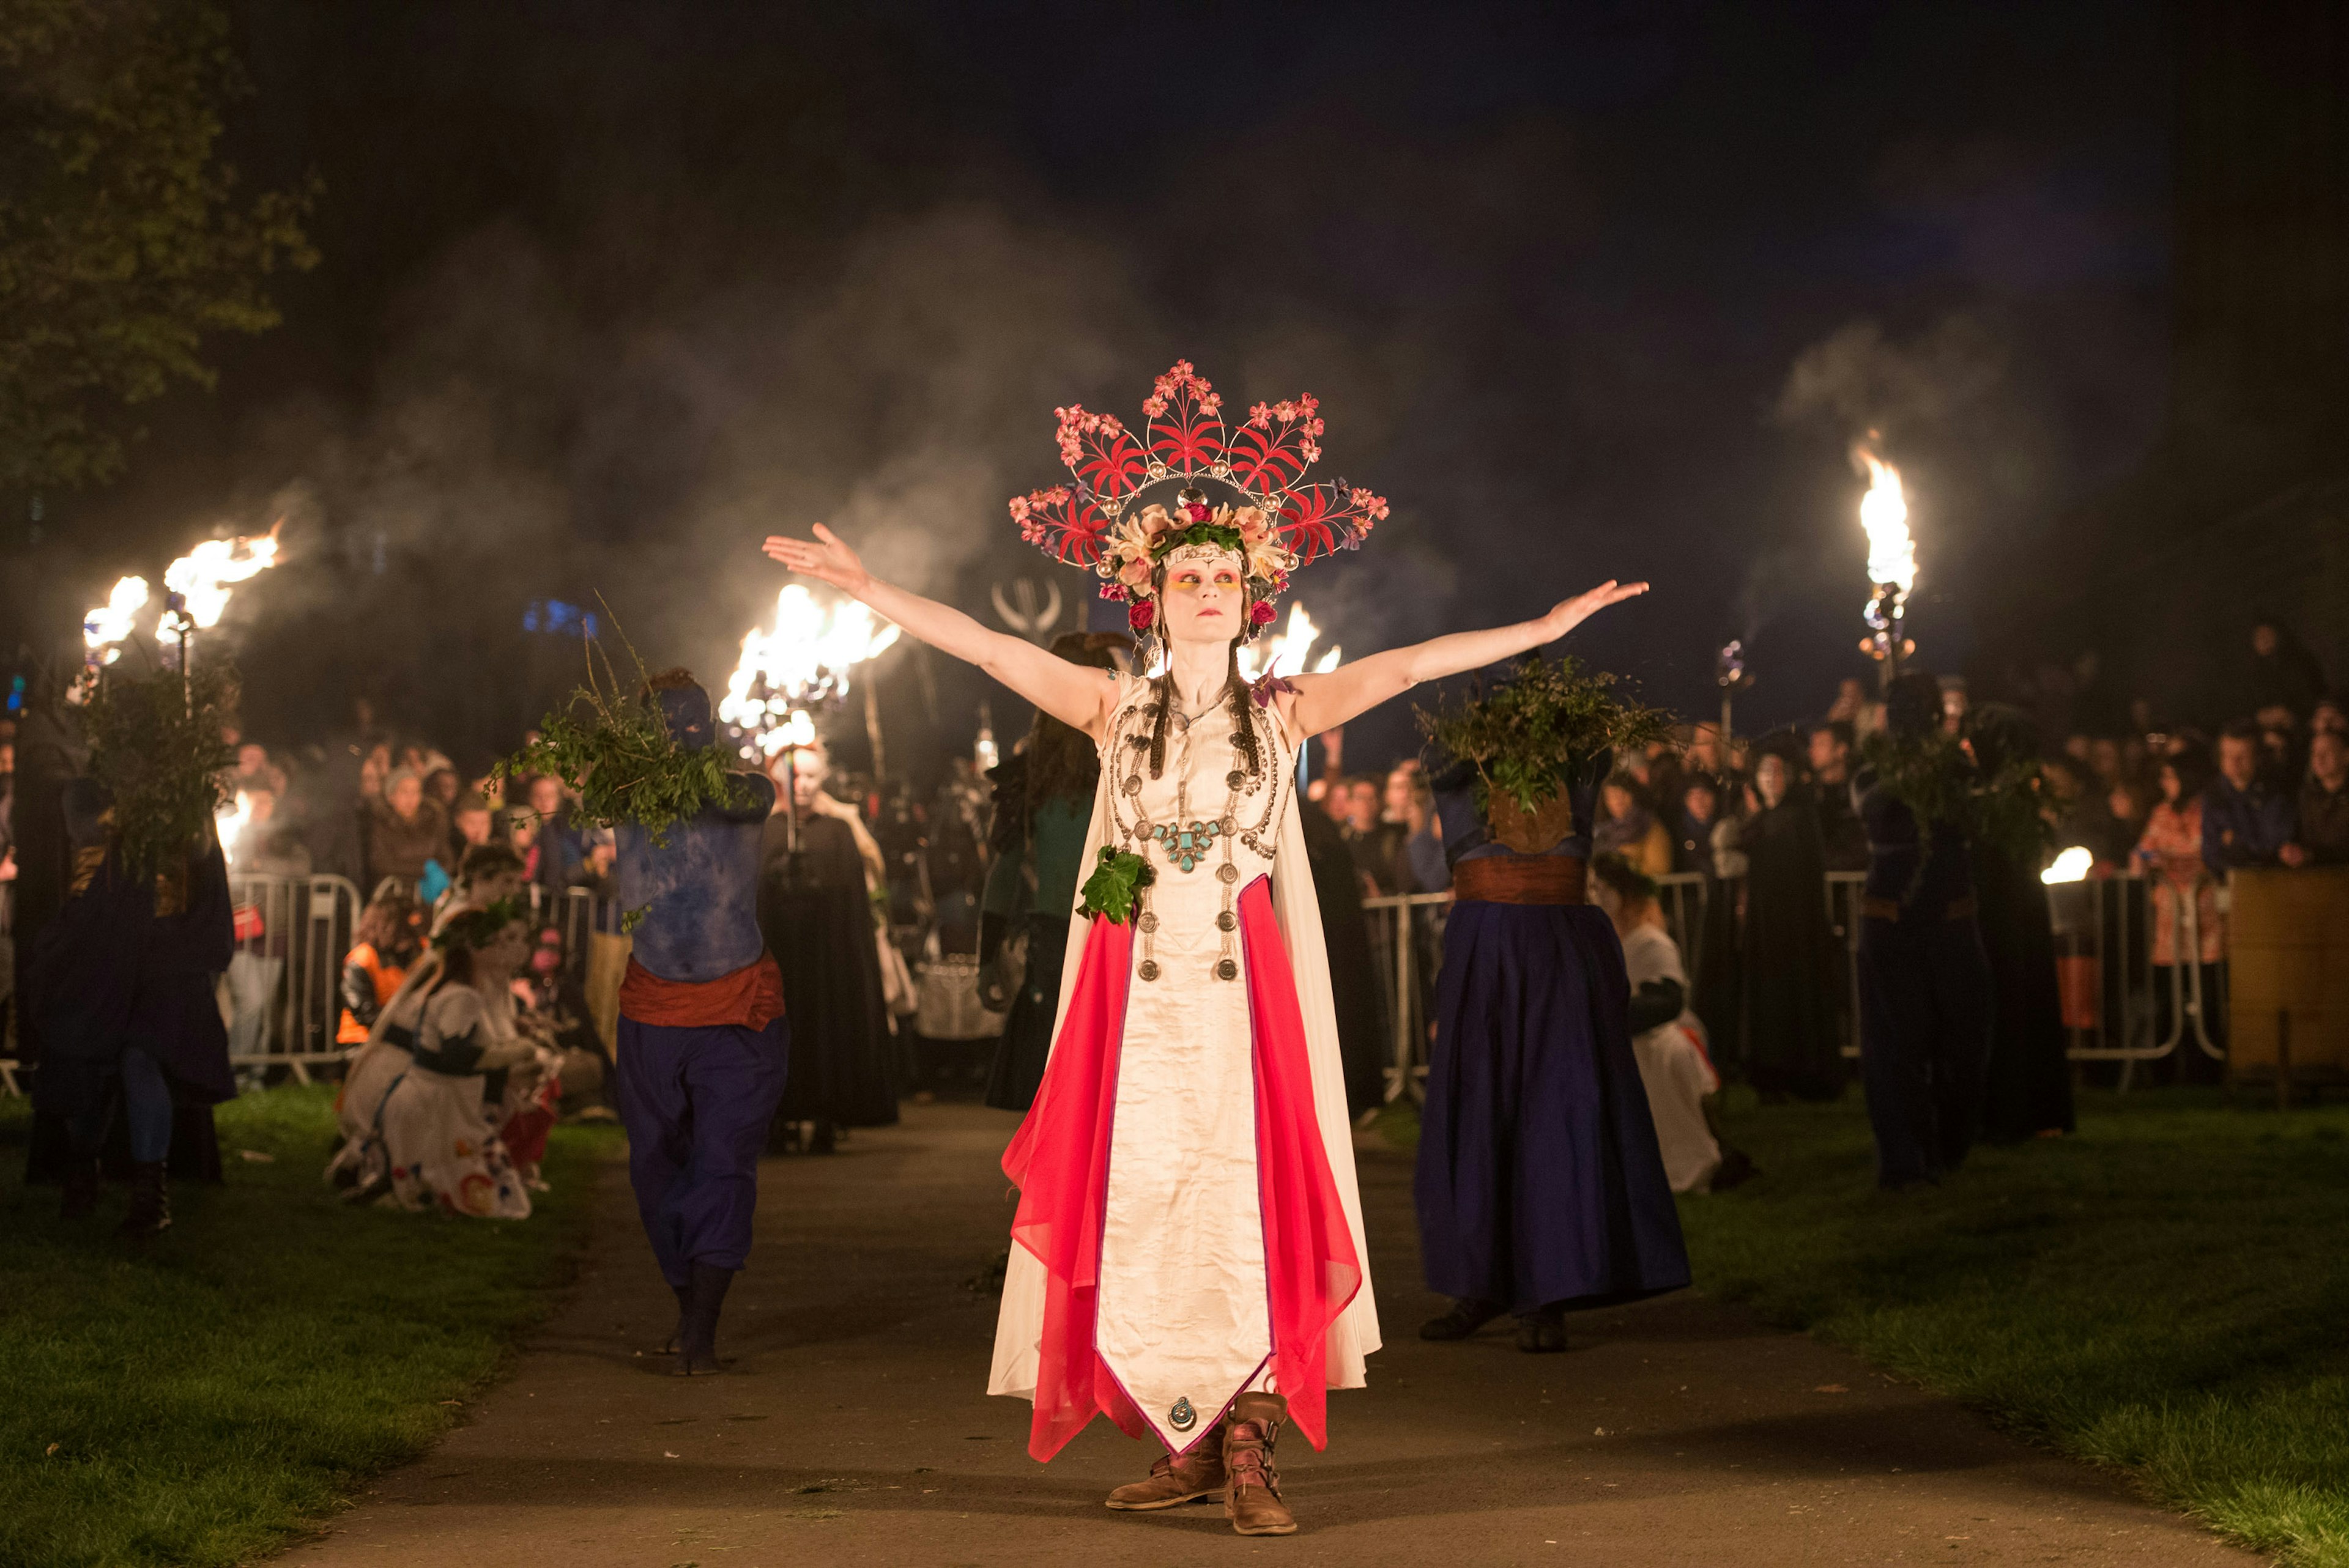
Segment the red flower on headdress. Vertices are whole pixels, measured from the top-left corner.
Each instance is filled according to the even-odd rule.
[[[1268,625],[1275,620],[1277,612],[1270,599],[1259,599],[1251,605],[1249,614],[1251,624],[1257,626]]]
[[[1147,600],[1138,600],[1129,604],[1128,618],[1130,627],[1134,633],[1139,634],[1148,631],[1154,623],[1155,614],[1154,603]]]
[[[1213,515],[1208,506],[1203,502],[1195,501],[1185,504],[1185,511],[1188,521],[1194,524],[1210,521]]]

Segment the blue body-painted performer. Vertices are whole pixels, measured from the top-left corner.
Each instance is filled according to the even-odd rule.
[[[1433,781],[1456,901],[1445,927],[1415,1186],[1425,1276],[1431,1290],[1454,1298],[1453,1309],[1422,1326],[1425,1339],[1463,1339],[1505,1311],[1518,1316],[1518,1348],[1535,1354],[1565,1349],[1564,1312],[1622,1303],[1686,1286],[1690,1269],[1630,1034],[1631,995],[1620,942],[1607,913],[1586,900],[1592,811],[1606,758],[1589,777],[1564,781],[1547,808],[1508,827],[1505,843],[1475,809],[1474,770],[1462,763]]]
[[[780,972],[761,936],[756,913],[762,832],[774,799],[773,785],[761,775],[735,774],[736,799],[669,828],[660,844],[640,827],[624,822],[616,830],[622,906],[642,913],[620,998],[616,1077],[620,1111],[630,1139],[630,1177],[644,1224],[665,1278],[678,1295],[680,1320],[673,1342],[678,1376],[715,1373],[715,1328],[731,1277],[747,1264],[756,1201],[757,1163],[788,1073],[788,1036]],[[678,670],[653,677],[650,686],[674,738],[689,750],[708,747],[715,738],[709,699],[688,673]]]
[[[1878,1184],[1889,1190],[1937,1180],[1962,1161],[1980,1127],[1993,1013],[1992,974],[1981,934],[1969,845],[1962,826],[1938,822],[1921,830],[1915,815],[1868,769],[1851,785],[1871,851],[1858,950],[1862,1078],[1878,1153]],[[1928,734],[1942,721],[1939,686],[1931,676],[1917,671],[1895,680],[1886,695],[1887,729],[1894,741]]]

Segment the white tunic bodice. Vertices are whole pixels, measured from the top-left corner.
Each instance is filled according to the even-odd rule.
[[[1256,1083],[1246,973],[1234,909],[1240,888],[1274,869],[1276,838],[1268,829],[1288,775],[1265,723],[1257,717],[1259,772],[1247,775],[1227,702],[1183,725],[1169,721],[1163,772],[1152,778],[1145,740],[1151,730],[1151,702],[1140,696],[1122,709],[1102,759],[1112,774],[1112,819],[1123,848],[1145,854],[1156,876],[1141,903],[1119,1064],[1095,1337],[1097,1352],[1171,1449],[1182,1449],[1213,1425],[1223,1406],[1258,1375],[1273,1348],[1257,1177]]]

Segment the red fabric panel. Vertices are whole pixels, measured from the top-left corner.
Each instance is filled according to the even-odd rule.
[[[1268,880],[1259,876],[1240,894],[1238,911],[1255,1048],[1258,1165],[1268,1277],[1272,1298],[1275,1387],[1288,1400],[1290,1419],[1317,1449],[1326,1447],[1326,1356],[1328,1329],[1360,1290],[1362,1274],[1320,1132],[1305,1031],[1289,961],[1270,900]]]
[[[703,983],[675,982],[654,975],[631,957],[619,994],[619,1011],[640,1024],[674,1027],[739,1026],[759,1032],[785,1010],[781,977],[773,955],[763,953],[756,962],[729,975]]]
[[[1049,1460],[1098,1413],[1105,1413],[1130,1436],[1143,1438],[1151,1429],[1096,1355],[1094,1344],[1101,1243],[1133,939],[1132,926],[1093,920],[1070,1005],[1035,1102],[1006,1151],[1001,1168],[1022,1194],[1011,1234],[1044,1265],[1048,1278],[1029,1452],[1039,1460]],[[1258,1172],[1274,1333],[1273,1376],[1299,1429],[1317,1449],[1326,1445],[1326,1336],[1361,1286],[1361,1271],[1320,1135],[1306,1038],[1293,976],[1264,878],[1258,878],[1238,900],[1240,931],[1246,948],[1257,1093]]]
[[[1096,917],[1092,923],[1071,1003],[1033,1105],[1003,1156],[1002,1170],[1021,1192],[1011,1234],[1046,1267],[1048,1281],[1029,1450],[1038,1460],[1048,1460],[1102,1411],[1131,1437],[1143,1437],[1147,1426],[1095,1355],[1093,1336],[1098,1294],[1100,1251],[1133,935],[1133,926]]]

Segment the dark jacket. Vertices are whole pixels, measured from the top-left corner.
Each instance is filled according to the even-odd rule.
[[[2336,790],[2328,790],[2313,775],[2303,782],[2297,802],[2297,841],[2307,850],[2315,864],[2349,864],[2349,783]]]
[[[2278,852],[2284,844],[2294,841],[2294,805],[2289,798],[2256,780],[2249,790],[2239,789],[2224,777],[2213,780],[2204,793],[2202,822],[2204,863],[2216,874],[2240,868],[2278,864]]]
[[[439,801],[428,798],[420,802],[414,817],[403,820],[381,799],[368,803],[367,868],[371,878],[393,877],[412,886],[422,877],[425,861],[448,855],[449,823]]]

